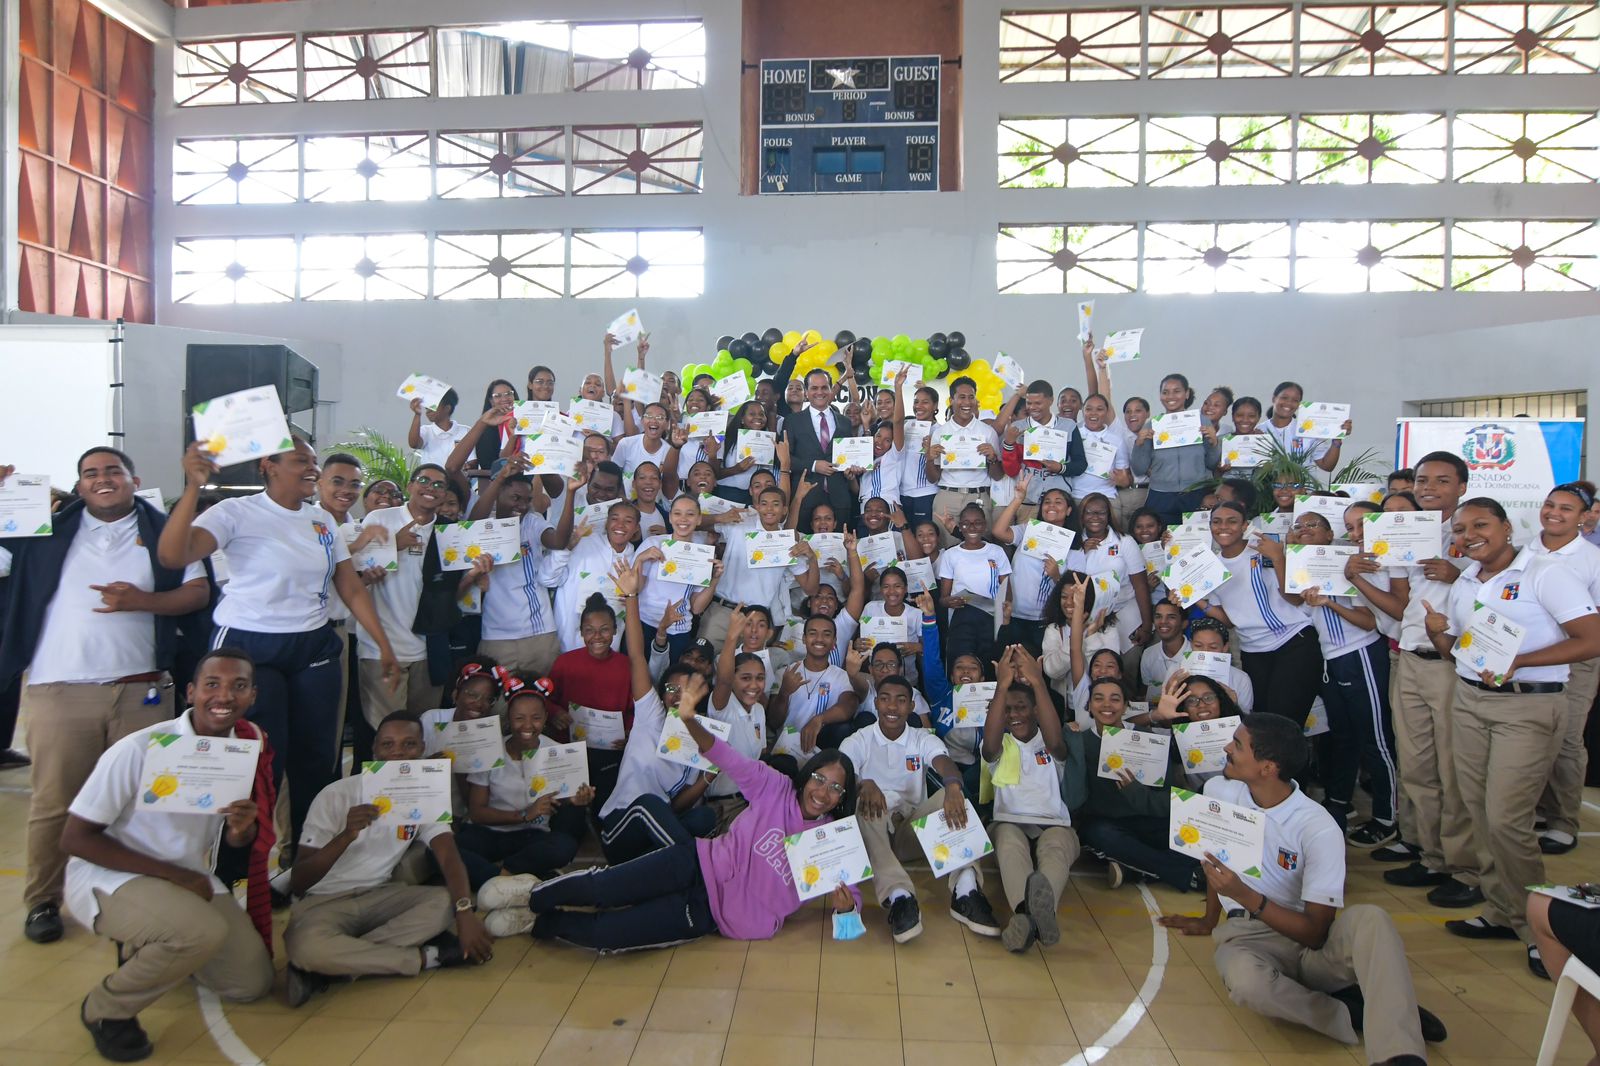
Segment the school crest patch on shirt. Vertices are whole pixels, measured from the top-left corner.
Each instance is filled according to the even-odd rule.
[[[1500,593],[1501,600],[1512,601],[1518,599],[1520,590],[1520,582],[1512,582],[1503,586]]]
[[[908,755],[905,759],[905,765],[907,772],[916,773],[922,771],[923,761],[921,755]]]
[[[1046,751],[1041,750],[1035,753],[1035,757],[1037,765],[1044,766],[1049,766],[1052,761],[1050,754]]]
[[[1295,871],[1299,864],[1299,853],[1280,846],[1278,850],[1277,863],[1281,868],[1287,871]]]

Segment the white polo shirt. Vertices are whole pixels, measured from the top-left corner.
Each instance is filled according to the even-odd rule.
[[[516,640],[555,632],[556,625],[543,564],[545,551],[541,536],[551,525],[543,515],[530,511],[520,522],[521,560],[495,566],[482,601],[482,640]]]
[[[330,896],[379,886],[390,881],[395,867],[415,839],[427,844],[438,835],[452,832],[450,826],[442,823],[419,824],[373,824],[364,829],[335,862],[322,879],[309,889],[306,896]],[[301,833],[300,845],[322,849],[344,831],[349,810],[363,803],[361,776],[357,775],[337,780],[323,789],[313,801]]]
[[[701,587],[661,576],[662,562],[652,561],[645,565],[643,573],[645,580],[639,599],[639,616],[642,622],[655,627],[659,626],[666,607],[675,600],[679,605],[681,620],[674,632],[687,632],[693,621],[690,600]],[[671,538],[670,533],[647,536],[638,547],[639,553],[660,545]],[[696,534],[692,539],[697,542],[704,542],[702,534]]]
[[[777,614],[779,599],[784,590],[786,575],[798,577],[808,572],[808,562],[797,558],[787,567],[750,567],[745,545],[748,534],[765,529],[759,517],[753,515],[743,521],[717,526],[717,532],[726,547],[722,557],[724,572],[716,594],[726,600],[766,606]]]
[[[1013,617],[1033,621],[1042,620],[1055,591],[1056,582],[1049,578],[1043,560],[1020,550],[1026,539],[1027,524],[1015,524],[1010,527],[1012,545],[1018,549],[1011,558],[1012,578],[1010,585]]]
[[[659,467],[666,462],[670,447],[664,437],[657,440],[658,448],[653,452],[646,450],[643,433],[637,433],[617,441],[611,458],[626,474],[631,476],[636,468],[642,463],[647,461],[655,464]]]
[[[1524,550],[1538,557],[1551,560],[1569,568],[1575,580],[1583,585],[1592,601],[1600,605],[1600,548],[1579,536],[1553,552],[1546,547],[1541,536],[1536,536],[1525,546]]]
[[[195,735],[191,717],[187,714],[141,729],[117,741],[103,754],[69,808],[69,813],[86,821],[106,827],[106,835],[127,848],[187,870],[210,875],[214,893],[227,891],[213,873],[225,819],[219,814],[178,814],[141,810],[137,801],[150,735],[157,733]],[[141,875],[108,869],[74,856],[67,861],[63,899],[71,915],[92,932],[100,908],[94,892],[109,894]]]
[[[624,748],[616,785],[599,813],[601,819],[627,807],[642,795],[653,794],[669,799],[693,781],[700,771],[662,758],[657,750],[666,714],[665,708],[658,694],[653,690],[635,702],[633,725]]]
[[[998,596],[1000,580],[1011,575],[1013,566],[1000,545],[985,541],[978,549],[968,549],[959,545],[942,550],[935,565],[935,576],[941,580],[951,580],[953,596],[974,595],[994,599]]]
[[[1345,619],[1330,606],[1325,605],[1317,608],[1307,608],[1318,635],[1321,654],[1326,662],[1384,639],[1383,634],[1377,629],[1364,629]],[[1346,607],[1357,606],[1358,600],[1354,597],[1330,597]],[[1374,617],[1382,613],[1373,608]]]
[[[881,498],[894,507],[901,506],[901,487],[904,462],[901,451],[891,445],[888,451],[875,459],[872,469],[859,475],[859,502],[862,507],[873,498]]]
[[[990,444],[998,457],[1000,450],[999,437],[988,423],[976,416],[964,427],[953,420],[936,423],[932,431],[934,444],[945,444],[944,437],[950,436],[957,440],[967,440]],[[941,474],[937,488],[990,488],[992,483],[986,468],[971,470],[950,470],[941,468]]]
[[[849,677],[840,667],[831,663],[819,671],[809,670],[803,660],[788,668],[799,672],[803,683],[790,695],[784,728],[801,729],[814,717],[830,708],[846,693],[854,693]]]
[[[149,552],[139,537],[136,511],[108,524],[83,511],[80,516],[80,525],[67,550],[56,592],[47,604],[28,674],[28,684],[69,683],[98,683],[157,670],[154,614],[143,612],[96,613],[105,603],[91,586],[123,581],[149,593],[155,587]],[[191,563],[183,570],[183,583],[205,576],[203,564]]]
[[[730,693],[725,706],[716,706],[713,697],[706,705],[709,716],[730,726],[729,735],[724,742],[749,758],[758,760],[765,749],[767,731],[764,705],[758,702],[747,709],[743,707],[737,697]],[[738,786],[728,774],[720,774],[707,788],[705,795],[709,797],[723,797],[738,794]]]
[[[1140,662],[1140,680],[1145,687],[1159,689],[1171,674],[1182,667],[1184,654],[1192,649],[1186,637],[1176,654],[1172,656],[1166,655],[1161,641],[1156,641],[1143,651]]]
[[[933,722],[933,715],[925,697],[920,690],[913,688],[913,706],[912,713],[923,716],[926,721]],[[861,700],[858,713],[868,713],[876,719],[878,715],[876,703],[877,689],[875,683],[869,685],[869,689],[867,693]]]
[[[1473,561],[1451,587],[1448,610],[1450,634],[1458,636],[1472,624],[1475,604],[1483,604],[1525,630],[1519,653],[1538,651],[1567,639],[1562,624],[1597,612],[1588,588],[1574,579],[1571,570],[1548,555],[1539,556],[1523,548],[1507,568],[1486,580],[1480,579],[1480,564]],[[1527,682],[1565,682],[1570,674],[1568,664],[1552,666],[1524,667],[1517,669],[1508,680]],[[1472,681],[1480,678],[1460,656],[1456,660],[1456,674]]]
[[[1398,642],[1402,650],[1433,652],[1433,646],[1426,633],[1424,600],[1442,610],[1449,600],[1455,583],[1447,584],[1425,578],[1422,566],[1416,566],[1403,571],[1409,582],[1409,598],[1401,620]],[[1458,570],[1464,570],[1471,562],[1455,548],[1452,516],[1442,518],[1440,558],[1448,559]]]
[[[840,750],[850,758],[860,781],[872,781],[884,795],[888,814],[907,814],[928,799],[926,773],[934,757],[949,754],[944,743],[931,732],[907,725],[900,737],[891,741],[878,724],[854,732],[841,743]]]
[[[1136,599],[1137,593],[1131,581],[1132,574],[1145,572],[1139,545],[1130,535],[1117,533],[1109,528],[1098,546],[1091,550],[1083,550],[1081,534],[1078,540],[1078,545],[1069,556],[1068,568],[1080,570],[1090,578],[1105,573],[1116,573],[1119,583],[1117,595],[1111,607],[1118,612],[1132,610],[1137,613]],[[1097,611],[1107,606],[1096,601]]]
[[[1036,727],[1032,739],[1016,742],[1021,748],[1021,776],[1017,785],[996,786],[992,821],[1048,826],[1071,826],[1070,813],[1061,795],[1061,785],[1066,765],[1055,760],[1048,749],[1041,731]],[[991,775],[999,764],[999,759],[989,763]]]
[[[397,550],[397,570],[392,571],[370,590],[380,620],[397,660],[402,663],[422,661],[426,656],[425,640],[412,631],[423,587],[423,560],[434,529],[432,522],[418,522],[406,505],[373,511],[364,520],[364,526],[380,525],[390,531],[391,543],[396,543],[399,531],[408,526],[421,540],[420,544]],[[364,628],[358,628],[359,658],[373,660],[380,658],[380,649]]]
[[[512,755],[508,749],[511,738],[508,734],[505,738],[508,745],[507,755],[502,764],[488,771],[465,775],[468,783],[489,789],[488,803],[490,807],[501,811],[521,812],[531,805],[538,797],[532,794],[532,781],[536,775],[534,758],[537,748],[524,752],[520,758]],[[550,831],[550,815],[542,815],[526,822],[496,825],[484,825],[483,828],[499,832],[511,832],[527,829]]]
[[[1205,782],[1204,795],[1266,813],[1264,854],[1258,866],[1261,877],[1240,876],[1246,885],[1263,893],[1276,905],[1303,913],[1307,902],[1339,908],[1343,907],[1346,869],[1345,840],[1332,816],[1318,803],[1305,795],[1297,786],[1289,798],[1271,808],[1258,807],[1246,784],[1219,776]],[[1224,910],[1244,906],[1243,902],[1224,900]]]
[[[560,646],[563,652],[583,647],[580,631],[581,611],[589,593],[579,596],[584,581],[583,574],[598,574],[602,583],[607,582],[616,563],[631,566],[636,549],[630,543],[620,552],[613,551],[602,524],[601,528],[582,538],[571,552],[556,590],[554,601],[555,614]],[[612,645],[614,650],[619,648],[624,628],[620,619]]]
[[[349,551],[330,514],[308,501],[297,510],[285,509],[262,492],[221,501],[194,520],[194,527],[210,532],[227,558],[230,577],[212,617],[217,627],[269,633],[301,633],[317,630],[328,623],[328,600],[336,595],[331,583],[336,565],[349,559]]]
[[[442,430],[425,416],[420,420],[419,435],[423,443],[419,451],[419,465],[433,464],[443,468],[458,442],[465,437],[472,427],[470,423],[452,420],[449,430]]]

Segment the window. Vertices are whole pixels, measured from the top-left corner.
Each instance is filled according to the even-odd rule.
[[[1456,221],[1451,234],[1452,288],[1467,291],[1591,291],[1600,286],[1600,228],[1592,221],[1492,221]]]
[[[1600,175],[1600,122],[1593,112],[1456,113],[1451,137],[1453,172],[1457,182],[1593,183]]]
[[[1438,220],[1419,221],[1351,222],[1299,222],[1295,230],[1296,289],[1308,292],[1371,292],[1434,291],[1444,287],[1445,226]]]
[[[172,298],[175,303],[205,304],[260,303],[288,302],[294,298],[297,266],[296,241],[291,237],[178,239],[175,243],[172,260]]]
[[[555,298],[563,296],[565,279],[566,238],[560,230],[522,233],[439,233],[434,242],[433,290],[437,298],[446,300]]]
[[[610,297],[631,298],[700,296],[704,288],[704,248],[701,230],[574,230],[571,242],[570,292],[574,297]]]
[[[369,201],[412,201],[426,199],[431,192],[429,139],[427,133],[394,133],[347,136],[307,137],[304,143],[306,200],[314,202]]]
[[[1137,184],[1139,172],[1139,123],[1135,117],[1103,118],[1016,118],[1002,120],[999,125],[999,181],[1001,188],[1123,187]]]
[[[583,126],[573,127],[573,195],[610,194],[692,193],[701,192],[703,132],[700,123],[647,125]]]
[[[1462,3],[1456,5],[1454,36],[1456,74],[1592,74],[1600,70],[1600,4],[1524,3]]]
[[[494,26],[440,28],[436,34],[437,90],[440,97],[487,97],[562,92],[568,88],[570,28],[565,22],[520,22]]]
[[[562,126],[519,130],[441,131],[436,142],[437,194],[442,198],[493,198],[564,195],[566,182],[566,132]]]
[[[1149,14],[1149,76],[1153,78],[1226,78],[1290,76],[1293,59],[1293,14],[1291,6],[1255,7],[1153,8]]]
[[[577,91],[694,88],[703,84],[705,72],[705,39],[703,25],[698,21],[630,23],[576,23],[571,30],[572,84]]]
[[[1306,4],[1301,10],[1299,72],[1303,76],[1427,75],[1445,73],[1448,33],[1448,13],[1444,4],[1388,4],[1324,5]]]
[[[1149,185],[1184,185],[1189,186],[1287,184],[1293,171],[1290,144],[1291,125],[1287,115],[1151,118],[1147,121],[1145,150],[1147,154],[1146,180]]]
[[[293,202],[299,198],[299,146],[295,137],[280,138],[235,138],[176,141],[173,159],[173,196],[177,204],[256,204]]]
[[[307,236],[302,243],[301,296],[306,301],[348,300],[352,301],[425,299],[428,294],[428,238],[421,232],[346,236]]]
[[[1038,294],[1132,292],[1138,287],[1139,245],[1137,225],[1115,223],[1084,225],[1001,226],[997,244],[997,280],[999,293]]]
[[[1587,418],[1587,394],[1585,389],[1561,392],[1492,396],[1426,401],[1419,404],[1418,414],[1422,417],[1494,418],[1530,417],[1540,419]]]
[[[430,33],[426,30],[405,30],[392,32],[307,35],[303,40],[307,100],[360,100],[426,97],[431,94]]]
[[[1001,15],[999,30],[1000,76],[1001,82],[1084,81],[1138,78],[1142,69],[1142,46],[1141,12],[1137,9],[1100,11],[1082,10],[1051,12],[1008,12]]]
[[[1301,115],[1297,126],[1296,173],[1298,182],[1318,184],[1386,184],[1438,182],[1444,180],[1446,160],[1444,115],[1438,114],[1358,114]]]
[[[1150,223],[1145,227],[1144,270],[1146,292],[1159,293],[1279,292],[1288,290],[1290,270],[1290,228],[1288,222],[1219,222],[1215,223]]]
[[[291,102],[298,98],[298,83],[295,40],[292,36],[229,40],[182,42],[174,51],[174,100],[177,106],[192,106]]]

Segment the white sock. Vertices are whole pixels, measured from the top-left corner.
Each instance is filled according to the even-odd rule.
[[[423,956],[423,970],[439,968],[439,952],[437,946],[428,945],[422,948]]]
[[[970,866],[957,873],[952,893],[954,897],[964,896],[978,888],[975,873]]]
[[[1574,837],[1570,834],[1563,831],[1548,830],[1540,835],[1545,838],[1564,845],[1568,845],[1574,843]]]
[[[899,899],[904,898],[910,898],[911,893],[902,889],[898,889],[893,891],[889,897],[884,902],[884,906],[890,906]]]

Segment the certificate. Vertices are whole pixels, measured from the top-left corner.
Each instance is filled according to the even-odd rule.
[[[569,406],[567,414],[583,433],[596,433],[610,437],[613,428],[615,413],[609,404],[599,401],[580,398],[575,398]]]
[[[1021,554],[1038,559],[1054,559],[1060,568],[1064,568],[1075,541],[1075,535],[1072,530],[1036,519],[1031,519],[1023,529],[1023,538],[1020,546]]]
[[[714,381],[711,389],[712,395],[717,399],[722,410],[729,411],[749,401],[752,397],[748,378],[742,373],[735,373]]]
[[[871,878],[872,870],[856,816],[852,815],[784,838],[784,847],[790,871],[799,899],[804,902],[830,893],[839,886],[855,884]]]
[[[1303,735],[1309,738],[1328,733],[1331,729],[1325,704],[1320,696],[1314,699],[1303,725]]]
[[[1266,434],[1231,434],[1223,437],[1221,443],[1222,460],[1226,465],[1236,468],[1253,468],[1261,466],[1271,458],[1274,438]]]
[[[1162,573],[1162,580],[1168,589],[1177,593],[1183,606],[1187,608],[1206,596],[1232,576],[1220,558],[1206,547],[1195,547],[1185,552],[1171,562]]]
[[[756,569],[788,567],[793,561],[791,552],[795,542],[795,532],[789,529],[769,530],[762,529],[747,532],[745,546],[746,561],[751,568]]]
[[[660,547],[663,557],[659,571],[662,578],[692,586],[705,587],[710,585],[715,557],[715,549],[713,545],[668,538],[661,543]]]
[[[1103,346],[1108,364],[1136,361],[1140,356],[1143,328],[1117,331],[1106,337]]]
[[[1202,861],[1208,851],[1225,866],[1244,876],[1260,877],[1266,818],[1265,813],[1198,793],[1175,787],[1171,791],[1169,822],[1171,849]]]
[[[719,515],[743,509],[741,505],[710,493],[702,493],[698,498],[701,509],[703,515]]]
[[[574,603],[585,603],[588,597],[598,592],[618,615],[619,624],[626,618],[626,603],[612,573],[608,570],[578,571]]]
[[[487,556],[497,565],[518,561],[521,557],[520,520],[515,518],[492,518],[439,525],[435,527],[435,537],[443,571],[458,571],[471,569],[478,558]]]
[[[1296,428],[1299,436],[1317,439],[1340,439],[1346,435],[1342,425],[1350,419],[1351,405],[1344,403],[1310,402],[1301,402],[1297,418]]]
[[[1426,560],[1440,557],[1442,553],[1442,518],[1439,512],[1399,512],[1369,513],[1363,516],[1363,543],[1366,551],[1373,554],[1382,567],[1405,567],[1417,565]]]
[[[1146,574],[1158,578],[1168,563],[1167,546],[1157,542],[1151,542],[1140,545],[1140,553],[1143,561]]]
[[[572,722],[571,733],[572,741],[580,741],[589,748],[608,750],[620,749],[626,739],[623,713],[614,711],[603,711],[573,703],[568,705]]]
[[[906,574],[909,595],[918,595],[923,592],[931,592],[938,586],[932,563],[925,558],[901,560],[897,565]]]
[[[1129,771],[1136,782],[1154,787],[1163,787],[1166,783],[1171,737],[1168,733],[1149,733],[1121,727],[1107,725],[1102,730],[1097,777],[1120,780],[1123,770]]]
[[[452,819],[451,784],[452,779],[450,760],[443,758],[431,759],[363,762],[361,777],[361,802],[377,807],[379,814],[374,824],[379,826],[430,823],[450,823]]]
[[[51,499],[48,476],[12,474],[0,486],[0,535],[8,537],[34,537],[51,535],[53,527],[50,503]]]
[[[993,846],[970,800],[964,800],[966,811],[965,828],[957,829],[949,825],[942,809],[930,815],[912,820],[911,826],[936,878],[944,876],[979,861],[982,857],[993,852]]]
[[[606,332],[612,336],[617,347],[635,343],[641,335],[642,325],[637,309],[630,309],[608,325]]]
[[[1199,510],[1190,512],[1183,512],[1181,522],[1178,528],[1181,531],[1198,531],[1205,532],[1209,537],[1211,514],[1210,510]]]
[[[1475,601],[1470,627],[1456,641],[1452,652],[1458,662],[1465,663],[1475,675],[1487,670],[1493,674],[1497,685],[1503,684],[1524,639],[1524,628],[1506,618],[1500,609]]]
[[[1198,410],[1187,410],[1175,412],[1165,412],[1153,416],[1149,422],[1154,438],[1154,448],[1159,450],[1203,443],[1204,439],[1201,429],[1201,416]]]
[[[714,410],[689,415],[687,421],[687,430],[689,439],[721,436],[725,433],[728,416],[728,410]]]
[[[771,753],[790,755],[803,764],[820,749],[814,748],[808,750],[802,749],[801,745],[799,728],[794,726],[786,726],[777,736]]]
[[[1329,524],[1336,536],[1342,536],[1344,529],[1344,513],[1349,507],[1352,501],[1343,497],[1297,494],[1292,519],[1306,513],[1313,513],[1322,516]]]
[[[772,465],[775,460],[776,435],[769,431],[739,429],[737,438],[738,448],[737,456],[739,461],[746,459],[753,459],[756,466]]]
[[[701,753],[695,740],[675,709],[666,714],[657,746],[657,752],[660,758],[672,763],[701,770],[716,770],[715,765]],[[727,741],[732,725],[708,716],[697,716],[702,727],[718,739]]]
[[[581,507],[574,507],[574,520],[575,530],[585,529],[592,530],[603,528],[609,510],[616,500],[610,500],[587,504]]]
[[[1314,588],[1329,596],[1356,596],[1357,590],[1344,575],[1345,564],[1358,550],[1352,545],[1318,545],[1292,544],[1285,547],[1286,569],[1284,589],[1288,593],[1298,593]]]
[[[575,438],[582,434],[581,426],[568,415],[561,412],[552,402],[549,407],[543,411],[542,420],[537,428],[539,432],[547,437],[562,438],[560,437]]]
[[[837,437],[832,441],[831,449],[832,453],[831,462],[836,470],[870,470],[874,465],[874,438],[865,436]]]
[[[1584,909],[1600,909],[1600,900],[1586,895],[1576,887],[1547,884],[1527,885],[1529,893],[1542,895],[1569,903]]]
[[[808,543],[817,556],[819,567],[830,561],[837,561],[848,570],[848,554],[844,544],[844,533],[814,533],[805,535],[803,539]]]
[[[1025,371],[1017,361],[1002,352],[997,354],[995,359],[991,361],[991,370],[1000,378],[1004,385],[1013,390],[1020,390],[1026,381]]]
[[[220,467],[257,460],[292,450],[295,446],[275,386],[267,385],[232,393],[195,404],[192,409],[194,437]]]
[[[407,401],[420,398],[425,408],[431,410],[437,408],[439,402],[451,388],[447,383],[427,375],[419,373],[413,373],[404,380],[397,390],[396,396]]]
[[[1095,612],[1098,616],[1114,608],[1123,584],[1121,573],[1113,570],[1100,572],[1089,577],[1095,588],[1096,607]]]
[[[921,453],[925,442],[931,434],[934,423],[930,421],[922,421],[913,418],[905,421],[903,429],[903,450],[907,453]]]
[[[1221,771],[1226,763],[1224,751],[1242,720],[1240,716],[1229,716],[1201,722],[1178,722],[1173,724],[1173,737],[1178,746],[1183,765],[1190,774],[1212,773]]]
[[[1258,515],[1252,524],[1257,532],[1261,535],[1280,542],[1286,537],[1292,523],[1293,514],[1286,512],[1274,512]]]
[[[898,360],[885,360],[882,366],[881,382],[886,387],[892,387],[900,371],[905,370],[906,374],[905,387],[915,388],[923,381],[923,366],[918,363],[911,363]]]
[[[864,614],[860,621],[859,635],[874,647],[879,643],[887,642],[893,644],[909,643],[914,639],[908,631],[908,624],[915,615],[920,622],[920,612],[908,611],[903,615],[896,617],[883,614]]]
[[[859,538],[857,542],[857,554],[862,569],[875,568],[881,570],[898,562],[898,552],[893,531]]]
[[[1086,473],[1097,478],[1110,480],[1119,448],[1112,443],[1086,433],[1081,435],[1087,464]]]
[[[624,371],[622,387],[625,397],[630,401],[643,405],[660,401],[663,387],[663,379],[659,376],[638,368],[630,367]]]
[[[543,738],[538,748],[530,755],[524,755],[524,762],[530,761],[528,798],[532,800],[552,794],[560,798],[570,798],[582,787],[589,783],[587,753],[584,743],[558,744]]]
[[[1197,549],[1211,550],[1214,542],[1208,530],[1185,528],[1181,526],[1172,531],[1169,543],[1165,546],[1167,563],[1174,561],[1185,553]]]
[[[516,434],[525,436],[540,432],[543,427],[544,421],[549,412],[560,413],[558,405],[553,401],[528,400],[515,405],[513,411]]]
[[[1335,483],[1332,487],[1333,491],[1341,491],[1346,492],[1352,502],[1364,501],[1381,504],[1387,493],[1386,485],[1378,481],[1368,483]]]
[[[358,550],[352,547],[354,541],[360,538],[363,528],[361,522],[349,522],[339,528],[345,539],[353,568],[359,572],[375,568],[391,572],[398,571],[398,560],[393,533],[388,531],[381,539],[374,537]]]
[[[985,725],[989,708],[997,689],[997,682],[954,684],[951,694],[953,716],[956,728],[971,727],[980,728]]]
[[[250,798],[262,742],[258,739],[201,737],[193,734],[154,733],[149,735],[139,789],[139,810],[181,814],[215,815],[231,803]]]
[[[1230,654],[1203,651],[1187,650],[1182,655],[1182,670],[1192,676],[1204,677],[1225,685],[1230,685],[1232,662]]]
[[[987,470],[987,459],[978,452],[978,447],[985,442],[979,437],[959,437],[954,434],[940,434],[938,442],[943,449],[940,465],[944,470]]]
[[[1059,463],[1065,463],[1070,442],[1069,432],[1030,423],[1023,434],[1024,461],[1037,462],[1051,461]]]
[[[435,751],[449,759],[454,773],[481,773],[505,765],[506,754],[499,715],[483,718],[444,722],[438,737],[432,739]]]
[[[525,450],[529,473],[534,475],[547,474],[566,478],[574,475],[581,457],[582,444],[580,439],[565,433],[553,433],[541,431],[526,437]]]
[[[1092,335],[1095,300],[1077,302],[1078,326],[1077,338],[1080,343],[1088,341]]]

